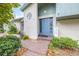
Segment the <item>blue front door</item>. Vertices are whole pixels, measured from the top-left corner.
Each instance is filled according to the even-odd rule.
[[[52,28],[53,20],[52,19],[54,18],[42,18],[44,19],[40,19],[40,31],[41,35],[50,36],[52,36],[53,32],[52,34]]]

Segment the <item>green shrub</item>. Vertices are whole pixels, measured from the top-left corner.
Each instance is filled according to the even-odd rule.
[[[21,32],[22,31],[17,31],[17,34],[20,34]]]
[[[79,48],[78,42],[76,40],[72,40],[72,39],[67,37],[63,37],[57,38],[59,37],[53,37],[53,38],[50,44],[49,43],[49,48],[67,48],[72,49]]]
[[[28,40],[29,38],[29,36],[23,36],[22,39],[24,40]]]
[[[1,29],[0,27],[0,33],[4,33],[4,29]]]
[[[21,44],[20,39],[15,36],[3,36],[5,37],[0,37],[0,56],[10,56],[15,55],[16,51],[20,48],[21,48]]]
[[[50,45],[49,43],[49,48],[52,48],[60,46],[59,45],[59,38],[57,37],[53,37],[53,40],[52,38]]]
[[[10,25],[9,24],[9,29],[8,33],[11,34],[17,34],[18,31],[17,30],[16,26]]]
[[[3,33],[4,31],[4,29],[2,24],[0,24],[0,33]]]
[[[70,48],[75,49],[73,48],[78,48],[78,42],[75,40],[70,39],[72,38],[65,37],[61,37],[60,39],[61,43],[61,47],[64,48]]]

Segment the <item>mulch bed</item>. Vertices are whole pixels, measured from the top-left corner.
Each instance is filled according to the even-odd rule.
[[[75,50],[71,49],[61,49],[57,48],[55,49],[48,49],[48,54],[47,52],[48,56],[79,56],[79,49]]]
[[[16,56],[20,56],[24,54],[22,53],[24,53],[29,50],[27,49],[29,48],[21,48],[16,52]]]

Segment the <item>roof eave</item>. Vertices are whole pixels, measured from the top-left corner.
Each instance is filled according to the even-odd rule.
[[[12,20],[12,22],[21,21],[22,21],[24,17],[20,17],[22,18],[17,18]]]
[[[26,8],[30,3],[26,3],[21,7],[21,11],[24,11]]]

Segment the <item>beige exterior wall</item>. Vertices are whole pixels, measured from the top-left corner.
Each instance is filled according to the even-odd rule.
[[[38,16],[37,5],[38,4],[34,3],[30,5],[24,10],[24,34],[27,35],[32,39],[37,39],[38,35],[38,27],[37,29],[38,25]],[[30,13],[31,15],[30,19],[28,15]]]
[[[65,20],[57,21],[58,28],[59,34],[58,32],[59,36],[61,36],[70,37],[76,40],[79,40],[79,19],[73,19],[69,20],[71,19],[67,19]]]

